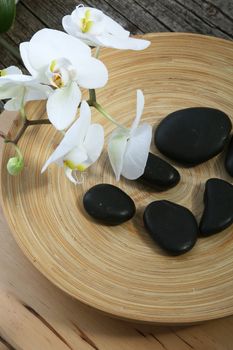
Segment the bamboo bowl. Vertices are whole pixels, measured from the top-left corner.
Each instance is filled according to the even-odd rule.
[[[175,188],[160,193],[151,191],[136,182],[122,180],[116,184],[105,150],[98,162],[85,175],[85,184],[76,187],[65,178],[63,171],[54,165],[44,175],[39,174],[42,166],[60,140],[59,134],[50,126],[28,127],[19,145],[25,155],[25,169],[18,177],[12,177],[7,174],[6,167],[7,160],[12,154],[12,148],[9,144],[4,148],[1,171],[1,185],[2,203],[5,215],[15,238],[24,253],[39,270],[58,287],[79,300],[111,315],[130,320],[168,324],[178,324],[193,323],[223,317],[233,313],[233,238],[232,227],[217,235],[204,239],[199,239],[193,250],[185,255],[170,258],[150,239],[143,226],[142,215],[145,206],[154,200],[166,199],[188,207],[199,220],[203,207],[203,193],[205,181],[211,177],[219,177],[231,182],[231,178],[226,174],[223,163],[224,153],[195,168],[183,168],[175,164],[181,175],[181,181]],[[135,90],[140,87],[145,93],[145,107],[143,119],[155,126],[169,113],[178,109],[193,106],[207,106],[221,109],[233,119],[233,43],[224,40],[192,34],[151,34],[146,37],[152,41],[150,48],[141,52],[133,52],[104,49],[100,57],[108,67],[110,79],[107,87],[98,91],[98,99],[119,122],[130,124],[135,115]],[[82,204],[83,194],[96,183],[110,183],[119,186],[134,199],[137,209],[137,214],[131,221],[115,227],[107,227],[96,223],[85,213]],[[45,107],[43,103],[32,102],[27,107],[27,113],[34,118],[45,118]],[[93,110],[93,120],[104,123],[106,139],[114,127]],[[11,135],[15,134],[18,127],[14,124],[11,129]],[[156,149],[152,147],[152,151],[158,153]]]

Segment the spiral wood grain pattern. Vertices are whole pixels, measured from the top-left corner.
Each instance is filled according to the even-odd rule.
[[[3,206],[6,218],[19,245],[35,266],[60,288],[81,301],[110,314],[132,320],[174,324],[196,322],[225,316],[233,313],[233,231],[232,227],[219,234],[206,239],[200,239],[192,251],[180,257],[170,257],[163,253],[149,237],[143,226],[142,215],[145,206],[155,199],[167,199],[188,207],[199,220],[203,207],[203,193],[205,181],[210,177],[220,177],[231,182],[231,178],[225,173],[222,154],[198,167],[188,169],[177,166],[181,174],[181,181],[178,186],[165,192],[159,193],[151,191],[136,182],[122,180],[116,183],[105,151],[98,162],[85,175],[85,184],[76,187],[65,178],[63,171],[54,165],[44,174],[40,174],[41,167],[61,138],[51,126],[28,127],[19,145],[25,156],[25,168],[19,177],[10,177],[6,171],[6,164],[13,151],[9,144],[5,147],[1,171],[1,186]],[[110,80],[107,87],[98,91],[98,99],[115,118],[122,123],[130,124],[135,114],[135,90],[140,87],[145,93],[145,107],[143,119],[154,126],[169,113],[180,108],[195,106],[207,106],[221,109],[233,119],[233,43],[224,40],[189,34],[152,34],[147,36],[152,42],[150,48],[141,52],[133,52],[104,49],[100,56],[109,69]],[[137,207],[137,214],[132,220],[120,226],[108,227],[95,223],[85,213],[82,204],[82,197],[86,190],[98,183],[111,183],[120,187],[134,199]],[[26,112],[33,118],[45,117],[44,103],[30,103]],[[93,120],[102,122],[105,127],[106,141],[114,126],[93,111]],[[10,133],[15,134],[18,127],[14,124]]]

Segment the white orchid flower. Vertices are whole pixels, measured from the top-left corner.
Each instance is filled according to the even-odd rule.
[[[145,123],[139,125],[144,106],[144,98],[143,94],[141,90],[137,90],[137,104],[136,115],[135,119],[132,124],[131,128],[127,130],[121,128],[117,128],[112,134],[109,141],[108,148],[108,153],[112,167],[114,171],[117,181],[119,181],[121,175],[128,179],[132,180],[136,179],[142,175],[144,171],[146,164],[150,147],[151,140],[152,136],[152,128],[149,124]]]
[[[47,109],[48,117],[52,124],[59,130],[64,130],[74,121],[78,106],[81,100],[81,92],[79,87],[90,89],[100,88],[104,86],[108,79],[108,73],[104,64],[91,56],[91,49],[85,44],[79,40],[63,32],[50,29],[42,29],[35,34],[29,42],[20,43],[20,51],[23,62],[30,73],[43,83],[52,85],[54,89],[53,93],[50,95],[47,104]]]
[[[150,41],[132,38],[128,37],[130,33],[127,31],[120,25],[108,16],[101,11],[97,9],[89,7],[85,7],[82,5],[78,5],[71,15],[64,16],[62,22],[64,30],[71,35],[80,39],[86,43],[91,46],[100,46],[121,49],[142,50],[146,48],[150,45]]]
[[[91,111],[87,101],[82,101],[80,109],[80,116],[66,133],[60,144],[46,162],[42,169],[42,174],[52,162],[64,167],[65,173],[69,180],[76,184],[81,183],[81,181],[74,176],[77,171],[83,172],[98,159],[102,151],[104,143],[104,134],[103,127],[98,124],[91,124]]]
[[[22,71],[18,68],[14,66],[11,66],[5,69],[0,70],[0,99],[11,99],[5,103],[4,108],[10,111],[16,111],[20,110],[27,101],[47,99],[52,90],[50,87],[39,84],[39,83],[34,77],[22,74]]]

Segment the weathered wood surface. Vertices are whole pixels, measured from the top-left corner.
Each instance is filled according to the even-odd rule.
[[[8,228],[0,208],[0,334],[0,350],[120,350],[227,350],[232,350],[233,338],[233,316],[227,318],[193,326],[179,327],[162,327],[132,323],[110,318],[84,305],[68,296],[52,284],[36,270],[33,266],[24,256],[15,242]],[[14,114],[4,113],[0,119],[0,129],[6,131],[14,118]],[[2,149],[2,141],[0,141],[0,152]]]
[[[233,39],[233,0],[128,0],[124,1],[118,0],[89,0],[85,1],[69,0],[21,0],[17,7],[17,15],[14,27],[8,34],[3,36],[15,46],[22,42],[30,39],[34,32],[44,27],[62,29],[61,20],[64,15],[69,13],[73,10],[75,6],[81,2],[85,5],[96,7],[104,11],[109,15],[120,23],[133,34],[142,33],[171,31],[200,33],[229,39]],[[19,64],[16,59],[9,54],[4,49],[0,49],[0,68],[12,64]]]

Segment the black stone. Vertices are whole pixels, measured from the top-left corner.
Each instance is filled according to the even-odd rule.
[[[209,179],[206,183],[204,195],[204,202],[205,206],[202,218],[201,219],[199,227],[201,235],[204,236],[209,236],[219,232],[225,229],[230,226],[233,222],[233,186],[227,182],[221,179],[213,178],[214,179]]]
[[[160,152],[169,157],[187,166],[194,166],[210,159],[222,151],[232,127],[231,121],[227,115],[221,111],[216,109],[203,107],[194,107],[176,111],[170,114],[164,119],[160,123],[155,133],[155,143]]]
[[[134,202],[128,195],[119,188],[110,184],[98,184],[88,190],[85,194],[83,198],[83,204],[85,209],[89,215],[105,224],[110,225],[117,225],[122,223],[130,219],[134,216],[136,210]]]
[[[178,171],[171,165],[167,162],[159,157],[151,153],[149,153],[149,154],[144,173],[138,180],[148,186],[160,191],[173,187],[180,181],[180,175]]]
[[[195,218],[191,212],[186,208],[177,204],[164,200],[159,201],[155,201],[149,204],[145,209],[143,218],[145,226],[153,239],[158,243],[158,245],[172,255],[180,255],[190,250],[196,242],[198,234],[198,226]]]
[[[229,144],[226,156],[225,163],[225,167],[230,176],[232,176],[233,178],[233,135],[232,137]]]

